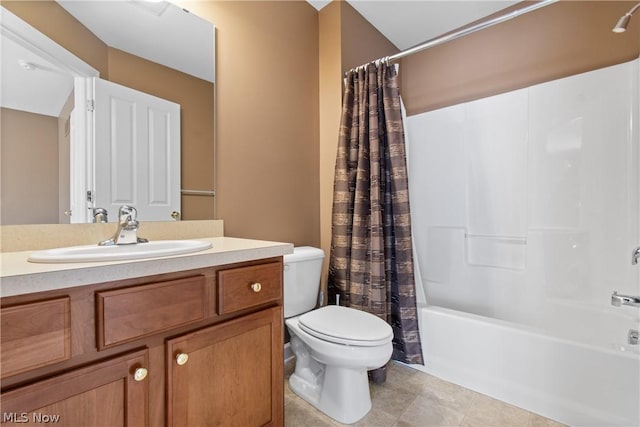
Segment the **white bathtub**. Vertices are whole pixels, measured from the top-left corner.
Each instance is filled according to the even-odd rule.
[[[512,323],[434,306],[420,306],[419,317],[426,366],[413,366],[430,374],[571,426],[640,426],[640,356],[637,352],[637,346],[625,346],[623,342],[605,342],[600,345],[582,344],[575,340],[545,335],[538,330]],[[635,321],[632,314],[619,317],[617,329],[624,328]],[[596,329],[585,322],[580,329],[581,334]]]

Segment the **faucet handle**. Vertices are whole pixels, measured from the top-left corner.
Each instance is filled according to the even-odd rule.
[[[134,207],[127,205],[122,205],[119,209],[119,218],[121,222],[124,221],[135,221],[137,217],[137,211]]]
[[[611,296],[611,304],[618,307],[623,305],[635,307],[640,307],[640,296],[623,295],[618,293],[617,291],[614,291]]]

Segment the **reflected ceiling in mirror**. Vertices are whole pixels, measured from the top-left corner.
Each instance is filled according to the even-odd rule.
[[[214,83],[214,29],[211,23],[166,1],[122,0],[118,1],[57,0],[59,4],[109,46],[197,77]]]
[[[1,106],[7,108],[55,117],[59,115],[65,102],[73,89],[73,77],[52,60],[44,55],[37,53],[3,33],[0,41],[2,48],[2,91]]]

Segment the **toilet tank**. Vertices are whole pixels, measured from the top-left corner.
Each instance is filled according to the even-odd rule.
[[[307,246],[295,247],[293,254],[284,255],[284,317],[287,318],[301,314],[314,309],[317,303],[324,253],[321,249]]]

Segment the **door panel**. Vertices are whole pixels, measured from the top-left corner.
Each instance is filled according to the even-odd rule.
[[[111,222],[117,220],[118,207],[127,204],[135,207],[141,221],[170,220],[172,211],[180,212],[180,105],[107,81],[95,78],[94,83],[95,99],[94,108],[95,134],[93,187],[94,195],[93,207],[107,208]]]

